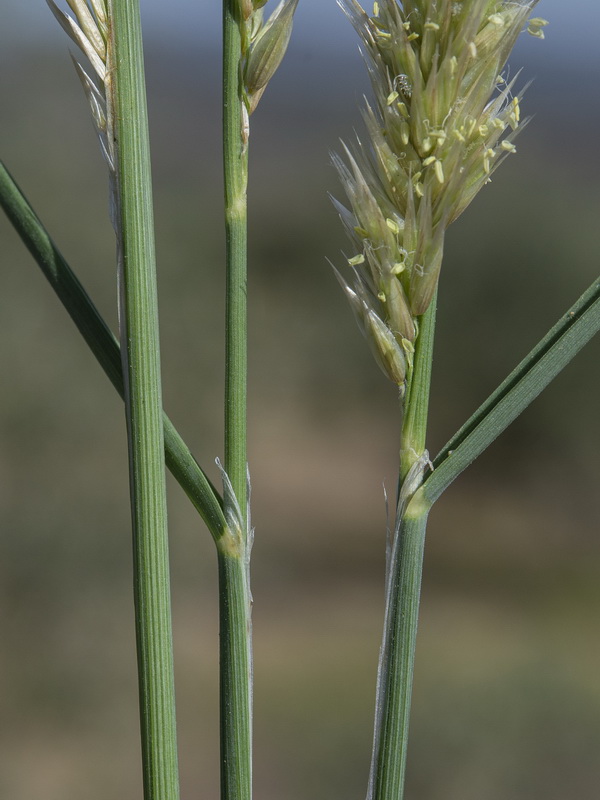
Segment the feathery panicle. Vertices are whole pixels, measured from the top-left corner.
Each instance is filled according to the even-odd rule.
[[[63,12],[53,0],[47,0],[48,5],[61,26],[80,49],[89,62],[96,76],[90,75],[78,60],[73,57],[74,64],[91,108],[92,116],[99,139],[102,152],[109,169],[111,221],[118,232],[118,190],[116,174],[116,145],[114,131],[114,112],[112,107],[111,82],[113,57],[109,32],[109,19],[108,8],[104,0],[66,0],[76,18]]]
[[[248,114],[252,113],[256,108],[268,83],[276,72],[287,50],[292,30],[294,13],[298,4],[298,0],[282,0],[265,23],[262,8],[268,0],[239,0],[243,24],[242,46],[244,59],[243,70],[243,85],[245,106]]]
[[[441,267],[445,229],[462,213],[502,160],[516,149],[512,141],[521,123],[520,94],[513,94],[514,80],[507,84],[502,74],[508,55],[538,0],[403,0],[378,0],[369,15],[356,0],[337,0],[362,39],[364,54],[374,93],[374,104],[365,106],[364,118],[369,137],[368,148],[358,141],[352,152],[344,145],[345,159],[332,157],[346,192],[351,209],[335,204],[357,253],[348,261],[353,268],[352,289],[344,278],[337,275],[347,294],[368,339],[372,339],[385,373],[402,389],[407,375],[400,368],[402,354],[408,367],[418,329],[417,320],[427,309],[435,291]],[[382,357],[380,328],[374,335],[371,314],[383,323],[397,347],[386,344]],[[526,30],[541,39],[546,20],[531,18]]]

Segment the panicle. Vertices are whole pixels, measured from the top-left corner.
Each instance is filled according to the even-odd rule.
[[[108,10],[105,0],[66,0],[75,17],[63,12],[54,0],[47,0],[47,4],[61,26],[86,57],[92,68],[91,75],[77,59],[73,57],[74,64],[90,106],[93,120],[99,139],[103,155],[108,165],[112,183],[114,183],[116,166],[116,155],[111,93],[111,73],[112,55],[109,33]]]
[[[244,98],[248,114],[254,112],[267,85],[280,65],[288,46],[292,30],[294,13],[298,4],[298,0],[282,0],[272,13],[268,20],[264,22],[262,8],[268,0],[240,0],[243,20],[243,41],[242,45],[244,57],[243,72]]]
[[[362,48],[373,89],[374,103],[365,107],[364,118],[369,138],[367,147],[358,139],[352,151],[344,145],[344,159],[335,154],[333,161],[345,190],[350,208],[335,203],[356,252],[348,261],[353,270],[352,287],[341,278],[356,313],[357,301],[362,309],[357,316],[366,336],[382,337],[368,322],[371,311],[382,322],[405,356],[405,369],[410,369],[409,353],[418,333],[417,319],[427,310],[435,291],[442,262],[445,229],[463,212],[503,159],[516,150],[513,141],[521,122],[520,95],[514,93],[514,80],[507,83],[502,70],[520,32],[524,30],[541,39],[547,21],[529,17],[538,0],[377,0],[370,14],[355,0],[337,0],[362,40]],[[399,386],[405,379],[398,358],[394,358],[394,367],[383,369]]]

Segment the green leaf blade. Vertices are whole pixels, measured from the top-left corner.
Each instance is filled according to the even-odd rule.
[[[486,401],[482,405],[441,450],[434,462],[434,469],[423,485],[424,498],[431,505],[443,492],[520,414],[549,384],[600,329],[600,277],[590,287]]]

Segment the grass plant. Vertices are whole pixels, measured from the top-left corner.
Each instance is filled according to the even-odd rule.
[[[538,0],[472,0],[456,3],[449,0],[379,0],[369,13],[355,0],[340,0],[340,5],[361,38],[374,98],[363,111],[368,137],[332,157],[348,198],[348,208],[334,201],[354,249],[336,275],[379,366],[397,388],[400,409],[398,487],[388,546],[384,631],[379,660],[372,758],[367,800],[401,800],[403,796],[425,537],[429,512],[442,493],[533,400],[600,328],[600,281],[596,281],[431,460],[426,444],[439,276],[447,227],[466,209],[502,161],[515,152],[514,136],[521,127],[521,91],[507,78],[504,65],[522,30],[542,39],[545,20],[530,17]],[[150,159],[139,4],[136,0],[67,0],[74,18],[47,0],[55,16],[86,57],[91,69],[74,62],[90,105],[109,175],[111,215],[117,238],[120,341],[114,336],[5,166],[0,163],[0,204],[126,405],[134,556],[134,588],[144,791],[146,800],[178,800],[179,791],[164,465],[170,469],[208,527],[216,546],[219,576],[221,797],[225,800],[252,800],[252,657],[250,569],[252,542],[247,454],[247,200],[251,118],[286,52],[298,0],[283,0],[266,20],[262,13],[267,0],[223,0],[223,139],[226,300],[224,450],[221,493],[215,488],[162,409],[158,315]]]
[[[345,148],[345,159],[333,156],[350,204],[349,209],[334,200],[355,251],[348,260],[351,284],[343,273],[335,272],[382,371],[398,386],[402,417],[395,522],[388,560],[384,633],[379,665],[375,730],[368,799],[389,800],[403,797],[422,568],[427,517],[433,501],[442,490],[426,447],[427,415],[433,351],[436,294],[447,227],[463,212],[506,156],[516,151],[513,141],[521,123],[520,95],[515,93],[515,79],[509,82],[503,69],[517,37],[526,24],[531,34],[543,38],[544,19],[530,17],[537,0],[514,2],[475,0],[466,3],[382,0],[367,13],[356,0],[341,0],[340,4],[361,38],[374,96],[374,107],[367,104],[364,116],[369,141]],[[464,438],[472,461],[516,414],[501,414],[502,388],[480,416],[490,439],[481,439],[476,453],[472,434]],[[450,446],[445,461],[451,473],[460,465]],[[426,492],[428,474],[439,492]],[[529,403],[535,392],[531,383],[525,393]],[[513,383],[509,393],[514,404],[517,386]],[[532,368],[533,355],[526,359],[525,369]],[[496,414],[487,418],[497,401]]]

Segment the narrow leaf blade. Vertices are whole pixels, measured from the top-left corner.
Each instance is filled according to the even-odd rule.
[[[434,461],[434,470],[423,486],[424,497],[431,505],[463,470],[473,462],[549,384],[600,329],[600,277],[592,285],[496,390],[482,405],[442,449]]]

